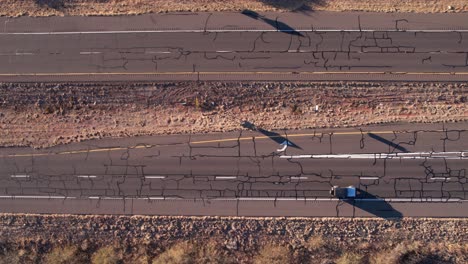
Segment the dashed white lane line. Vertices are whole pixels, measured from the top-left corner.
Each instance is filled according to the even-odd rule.
[[[80,52],[80,55],[91,55],[96,54],[100,54],[103,52]]]
[[[29,178],[30,176],[26,174],[15,174],[10,176],[12,178]]]
[[[233,179],[237,179],[237,176],[216,176],[215,179],[218,180],[224,180]]]
[[[297,176],[294,176],[290,177],[290,179],[295,180],[305,180],[309,178],[305,176],[295,177]]]
[[[89,196],[88,199],[95,200],[183,200],[179,198],[167,197],[162,197],[158,196],[154,197],[114,197],[107,197],[93,196]]]
[[[34,55],[34,53],[24,52],[17,52],[13,55],[22,56]]]
[[[143,178],[148,179],[165,179],[166,177],[167,176],[157,175],[153,175],[149,176],[146,176]]]
[[[360,177],[361,180],[377,180],[380,178],[378,177]]]
[[[75,177],[79,178],[97,178],[97,176],[95,175],[79,175]]]
[[[429,179],[432,180],[436,181],[439,180],[448,181],[452,178],[446,177],[433,177]]]
[[[456,198],[386,198],[384,199],[380,198],[364,199],[357,198],[359,199],[349,199],[349,201],[360,202],[411,202],[415,203],[430,202],[468,202],[468,200],[464,200]],[[215,198],[210,200],[221,201],[298,201],[302,202],[307,201],[323,201],[336,202],[340,199],[334,198],[297,198],[293,197],[289,198],[285,197],[284,198],[264,197],[240,197],[238,198]],[[159,196],[147,197],[118,197],[96,196],[90,196],[86,199],[93,200],[170,200],[193,201],[195,199],[186,199],[174,197],[163,197]],[[56,196],[12,195],[0,196],[0,199],[74,199],[81,200],[86,198],[82,198],[62,196]]]
[[[222,50],[218,50],[220,51],[216,51],[216,53],[231,53],[234,51]]]
[[[172,52],[168,51],[145,51],[145,54],[169,54]]]
[[[23,56],[34,55],[34,53],[24,52],[16,52],[14,53],[0,53],[0,56]]]

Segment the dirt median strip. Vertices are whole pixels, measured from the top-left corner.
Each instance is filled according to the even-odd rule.
[[[464,83],[396,83],[386,82],[378,83],[356,82],[162,82],[158,83],[64,83],[58,84],[48,83],[0,84],[0,146],[19,146],[46,147],[91,139],[148,135],[220,132],[242,130],[241,123],[246,120],[266,129],[293,129],[351,127],[382,123],[407,122],[422,122],[426,123],[463,121],[468,119],[468,86]]]
[[[131,15],[147,13],[182,12],[203,12],[226,11],[241,11],[247,9],[258,12],[267,11],[298,11],[309,10],[387,12],[406,12],[429,13],[452,12],[468,12],[468,3],[464,0],[415,0],[411,1],[397,0],[364,0],[360,1],[350,0],[239,0],[175,0],[171,1],[161,0],[111,0],[107,1],[93,0],[81,0],[77,1],[69,0],[0,0],[0,15],[13,17],[26,15],[31,16],[95,15]]]

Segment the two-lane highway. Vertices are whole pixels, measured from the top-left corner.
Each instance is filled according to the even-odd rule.
[[[4,28],[0,35],[0,80],[10,81],[105,80],[427,80],[468,81],[468,29],[463,22],[468,20],[466,15],[416,15],[404,14],[399,17],[389,14],[346,13],[342,14],[332,13],[293,13],[274,18],[270,13],[260,14],[248,13],[226,13],[226,20],[222,20],[223,14],[153,15],[146,16],[151,22],[142,22],[142,17],[128,18],[102,18],[98,21],[108,26],[108,30],[82,22],[78,19],[66,18],[9,19],[4,21]],[[438,22],[430,21],[431,16]]]
[[[273,132],[260,129],[227,134],[180,136],[165,136],[99,140],[34,151],[27,149],[4,149],[0,151],[1,211],[6,212],[73,213],[93,213],[223,215],[376,216],[440,216],[449,217],[466,216],[467,203],[468,131],[465,123],[445,125],[429,125],[378,127],[367,127],[360,130],[354,129]],[[359,199],[352,201],[339,201],[330,197],[329,190],[332,185],[346,186],[353,185],[361,189]]]

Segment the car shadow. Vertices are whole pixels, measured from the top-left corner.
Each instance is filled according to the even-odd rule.
[[[268,24],[276,29],[277,31],[282,32],[288,34],[299,36],[303,37],[304,35],[288,25],[287,24],[280,21],[267,18],[263,16],[262,16],[256,12],[251,10],[243,10],[241,13],[251,18],[256,20],[260,20]]]
[[[241,126],[245,128],[250,130],[259,132],[264,135],[268,137],[272,140],[281,145],[285,145],[286,144],[290,147],[291,147],[303,150],[302,149],[301,147],[297,145],[289,139],[276,132],[266,130],[261,128],[257,128],[254,124],[248,121],[241,122]]]
[[[407,149],[402,146],[398,144],[388,140],[378,135],[369,132],[369,133],[366,134],[370,135],[368,136],[376,140],[388,145],[389,146],[393,148],[393,150],[397,149],[398,150],[405,153],[409,152]],[[391,152],[393,152],[392,150]]]
[[[361,189],[357,189],[357,194],[355,199],[343,199],[342,201],[347,203],[353,206],[369,213],[380,218],[398,220],[403,217],[402,213],[397,210],[391,206],[388,202],[383,199],[372,194],[366,191]]]

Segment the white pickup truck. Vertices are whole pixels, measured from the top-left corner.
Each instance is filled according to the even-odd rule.
[[[335,197],[341,199],[355,198],[356,196],[356,187],[352,186],[345,187],[333,186],[330,191],[330,194]]]

